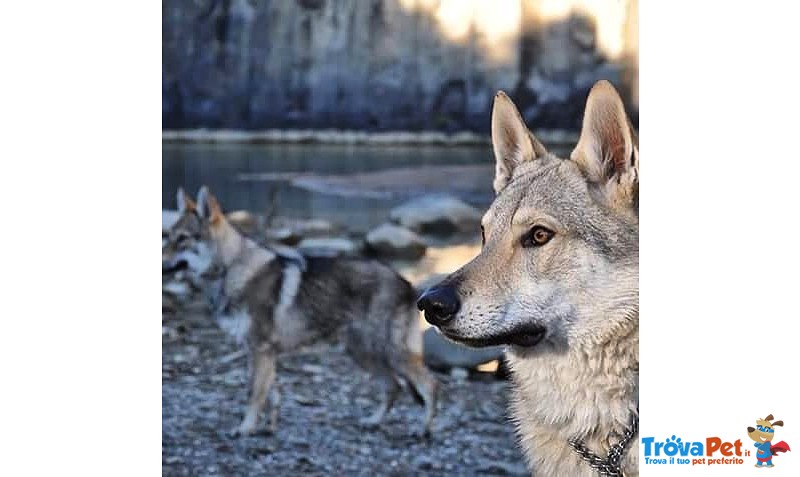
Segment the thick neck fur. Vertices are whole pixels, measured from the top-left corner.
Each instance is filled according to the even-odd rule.
[[[245,246],[247,239],[243,236],[231,225],[223,218],[220,223],[214,226],[211,233],[214,241],[214,250],[218,259],[225,267],[229,267],[238,257]]]
[[[226,269],[225,280],[225,292],[231,297],[237,297],[247,283],[263,266],[276,258],[275,254],[261,247],[252,240],[243,236],[226,220],[222,219],[221,223],[216,225],[212,233],[216,258]]]
[[[514,388],[511,412],[517,424],[522,448],[535,476],[588,476],[597,474],[569,447],[568,440],[578,437],[596,454],[605,458],[610,447],[615,444],[629,426],[633,415],[638,412],[638,309],[633,316],[621,317],[612,337],[603,342],[582,344],[562,351],[544,348],[531,350],[512,349],[506,354],[513,373]],[[638,437],[629,445],[623,463],[624,475],[638,475]]]

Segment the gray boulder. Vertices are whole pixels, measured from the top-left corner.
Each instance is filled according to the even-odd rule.
[[[429,275],[423,280],[415,284],[415,288],[417,292],[419,296],[429,288],[439,283],[449,275],[445,273],[435,273],[430,275]]]
[[[417,232],[436,234],[446,234],[473,229],[479,226],[482,215],[480,211],[459,199],[445,195],[426,195],[403,204],[391,210],[390,217],[392,221]]]
[[[276,217],[271,222],[269,227],[266,232],[267,239],[283,243],[289,245],[295,245],[305,238],[321,238],[333,236],[337,231],[337,227],[330,222],[323,219],[300,219],[281,217]]]
[[[244,210],[236,210],[225,214],[228,221],[243,234],[248,235],[252,235],[257,233],[260,226],[259,221],[260,223],[259,217],[248,211]]]
[[[367,233],[366,243],[369,250],[381,256],[411,260],[420,258],[424,255],[427,247],[422,238],[412,231],[400,226],[386,223]]]
[[[347,255],[354,255],[358,253],[360,249],[359,245],[351,239],[345,238],[307,238],[300,241],[297,245],[298,251],[307,256],[326,256],[331,257]]]

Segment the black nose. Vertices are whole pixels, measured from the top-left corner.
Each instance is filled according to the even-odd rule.
[[[420,310],[424,311],[426,320],[433,325],[440,326],[445,324],[451,320],[459,310],[460,304],[458,297],[454,288],[450,286],[437,287],[426,290],[418,300],[417,305]]]

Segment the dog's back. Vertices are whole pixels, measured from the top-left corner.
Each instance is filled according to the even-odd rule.
[[[239,293],[229,292],[230,309],[247,310],[257,336],[251,337],[258,342],[269,340],[277,346],[279,351],[291,350],[299,346],[327,338],[344,328],[372,329],[375,346],[382,347],[391,344],[406,347],[402,339],[418,321],[414,306],[415,292],[411,285],[387,266],[377,261],[355,258],[306,257],[303,266],[276,257],[260,266],[239,289]],[[227,283],[236,280],[228,276]]]
[[[296,297],[296,308],[309,319],[309,326],[325,334],[344,327],[371,329],[375,332],[371,334],[376,346],[394,345],[405,347],[403,339],[418,316],[414,305],[416,298],[413,287],[389,267],[377,261],[354,258],[310,258]]]

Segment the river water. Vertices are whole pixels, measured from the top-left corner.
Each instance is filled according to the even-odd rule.
[[[384,221],[389,209],[417,194],[447,192],[482,209],[491,202],[491,176],[493,161],[490,147],[382,146],[364,146],[293,144],[244,144],[164,143],[162,149],[162,208],[171,209],[176,208],[175,189],[181,185],[192,195],[203,183],[210,187],[226,210],[244,209],[254,211],[263,211],[273,190],[277,191],[277,207],[280,215],[304,218],[321,218],[345,225],[349,230],[363,231]]]

